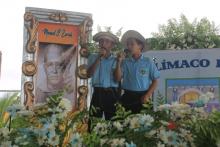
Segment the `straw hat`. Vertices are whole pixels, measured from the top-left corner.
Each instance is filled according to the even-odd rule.
[[[108,39],[114,42],[114,43],[118,43],[119,41],[118,37],[115,35],[109,32],[100,32],[98,33],[93,36],[93,40],[97,42],[101,39],[106,38],[104,39]]]
[[[127,47],[127,40],[131,38],[137,39],[137,40],[141,41],[144,47],[143,46],[143,51],[146,51],[147,50],[147,46],[145,38],[138,32],[133,30],[128,30],[130,31],[125,32],[122,37],[121,40],[122,45],[125,47]]]

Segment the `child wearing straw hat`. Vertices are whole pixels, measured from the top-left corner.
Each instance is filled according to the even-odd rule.
[[[100,32],[95,35],[94,34],[93,40],[99,43],[99,54],[90,55],[88,59],[88,70],[87,68],[88,77],[91,77],[92,79],[93,92],[91,101],[90,106],[90,117],[102,117],[104,113],[104,115],[106,120],[110,119],[114,116],[115,112],[115,104],[119,97],[118,88],[118,83],[115,79],[113,73],[116,67],[116,58],[112,55],[111,50],[114,46],[115,44],[119,42],[118,37],[117,37],[113,34],[109,32]],[[95,111],[91,111],[94,110],[91,108],[95,108]]]
[[[121,81],[122,79],[122,89],[124,90],[124,94],[122,96],[120,100],[122,104],[126,109],[127,110],[131,110],[133,114],[134,113],[138,113],[140,112],[142,108],[142,104],[149,100],[157,85],[160,74],[158,70],[155,65],[150,59],[143,56],[142,51],[145,50],[146,46],[145,39],[139,32],[132,30],[125,32],[123,36],[122,37],[121,41],[125,48],[129,50],[130,57],[124,59],[123,55],[121,54],[118,56],[117,61],[116,69],[114,74],[117,81]]]

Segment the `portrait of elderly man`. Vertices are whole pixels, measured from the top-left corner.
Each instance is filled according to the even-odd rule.
[[[75,79],[76,57],[76,48],[72,46],[68,47],[64,45],[54,44],[49,44],[42,46],[42,47],[39,52],[38,69],[38,71],[36,81],[37,85],[36,90],[36,103],[39,103],[46,102],[46,98],[57,93],[59,91],[64,91],[64,95],[63,98],[65,98],[71,101],[72,105],[75,106],[75,100],[76,96],[75,87],[76,77]]]

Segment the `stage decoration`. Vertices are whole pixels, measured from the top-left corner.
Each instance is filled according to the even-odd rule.
[[[25,75],[29,76],[33,76],[36,72],[37,68],[35,63],[32,61],[27,61],[23,63],[22,67],[22,71]]]
[[[87,75],[87,65],[85,64],[83,64],[79,66],[77,70],[77,72],[78,76],[82,79],[87,79],[88,78]]]
[[[57,94],[47,98],[47,103],[43,103],[34,105],[32,110],[28,110],[22,105],[15,104],[7,108],[7,114],[6,125],[0,129],[0,146],[36,146],[58,146],[62,147],[71,146],[114,146],[127,147],[149,146],[156,147],[160,146],[175,147],[196,147],[211,146],[216,147],[219,145],[220,129],[220,112],[214,110],[208,114],[203,107],[192,107],[189,105],[176,103],[159,105],[157,110],[153,110],[153,106],[151,102],[144,104],[143,110],[138,114],[132,114],[124,109],[121,105],[117,104],[117,109],[116,116],[111,121],[95,118],[90,118],[90,132],[88,129],[88,111],[85,109],[81,109],[84,111],[71,111],[70,100],[63,98],[62,93],[57,93]],[[87,87],[81,87],[78,91],[82,94],[87,92]]]
[[[64,91],[64,97],[69,100],[74,110],[78,108],[82,111],[82,108],[86,108],[87,103],[82,102],[87,100],[87,94],[85,95],[78,92],[79,86],[85,86],[86,88],[88,83],[85,74],[85,69],[82,69],[86,63],[86,58],[88,55],[86,48],[82,48],[83,44],[88,44],[91,40],[92,23],[93,23],[91,14],[57,10],[46,9],[27,7],[24,16],[24,47],[23,51],[22,78],[22,87],[21,100],[28,109],[39,103],[45,103],[47,98],[59,91]],[[77,71],[79,71],[79,76],[78,78]],[[81,103],[77,103],[79,99]],[[79,70],[76,68],[79,67]]]

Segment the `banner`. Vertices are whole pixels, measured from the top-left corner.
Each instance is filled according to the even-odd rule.
[[[150,58],[153,60],[161,74],[158,87],[154,93],[154,97],[157,98],[159,93],[165,98],[165,102],[170,103],[174,102],[185,103],[195,106],[205,106],[209,109],[216,108],[220,108],[219,100],[220,84],[220,49],[192,49],[194,50],[189,50],[173,51],[169,50],[157,51],[149,51],[144,53],[145,56]]]
[[[39,42],[55,43],[62,44],[72,44],[77,45],[78,43],[79,31],[79,27],[73,25],[59,24],[53,23],[49,23],[41,22],[40,24],[39,22],[38,34]]]

